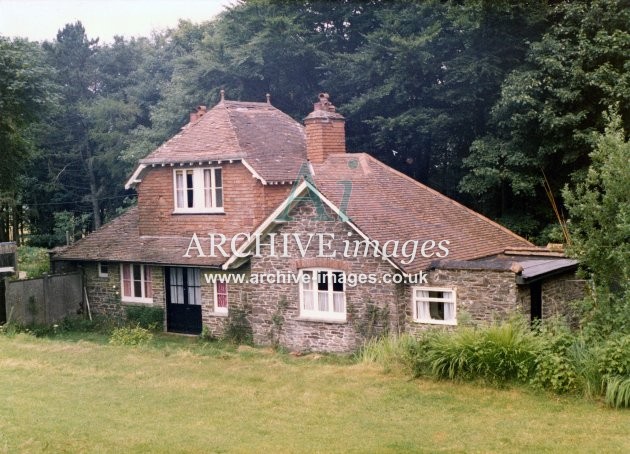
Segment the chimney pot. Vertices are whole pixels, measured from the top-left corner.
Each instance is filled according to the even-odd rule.
[[[328,93],[320,93],[318,97],[318,102],[314,103],[312,112],[304,119],[307,145],[307,159],[311,162],[316,164],[324,162],[329,155],[335,153],[345,153],[345,120],[343,116],[336,112],[336,108],[330,101]]]

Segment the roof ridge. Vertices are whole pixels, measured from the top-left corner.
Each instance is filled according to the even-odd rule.
[[[390,172],[402,177],[423,188],[427,190],[437,197],[446,201],[460,208],[464,209],[481,220],[508,234],[533,246],[535,246],[531,242],[496,222],[456,201],[434,189],[395,169],[383,163],[374,157],[367,153],[363,152],[364,153],[352,153],[355,154],[363,154],[376,163]]]
[[[213,109],[220,106],[224,109],[227,116],[228,122],[230,126],[229,130],[239,148],[240,152],[245,154],[246,157],[248,157],[248,153],[243,149],[239,136],[236,132],[236,127],[233,121],[231,112],[227,107],[226,102],[233,102],[229,101],[221,100]]]

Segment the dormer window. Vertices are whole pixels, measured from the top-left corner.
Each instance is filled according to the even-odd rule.
[[[223,213],[223,194],[222,175],[221,168],[187,168],[174,170],[174,183],[175,213]]]

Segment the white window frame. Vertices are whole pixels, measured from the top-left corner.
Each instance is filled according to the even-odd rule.
[[[173,179],[174,213],[224,213],[224,208],[223,175],[221,167],[181,167],[173,169]],[[178,198],[177,175],[182,172],[184,179],[184,196],[183,201],[186,206],[187,198],[186,175],[188,171],[193,171],[193,202],[194,206],[189,208],[188,206],[178,207]],[[211,185],[210,189],[211,201],[211,207],[205,207],[205,181],[204,174],[206,170],[211,171]],[[217,206],[217,189],[221,189],[221,206]],[[216,186],[216,178],[217,172],[221,174],[221,186]]]
[[[412,288],[412,301],[413,321],[419,323],[446,325],[457,325],[457,302],[456,289],[452,288],[430,287],[424,287],[416,286]],[[448,319],[441,320],[431,318],[430,313],[430,309],[427,305],[431,302],[435,302],[447,304],[452,304],[452,316]],[[444,292],[446,295],[442,298],[434,298],[422,295],[422,292]],[[419,308],[419,304],[426,305],[424,309]]]
[[[229,301],[229,290],[227,282],[223,282],[225,285],[226,292],[225,292],[227,300],[227,307],[223,308],[218,306],[218,288],[219,281],[214,281],[214,312],[216,315],[227,316],[228,314],[230,304]]]
[[[104,272],[102,271],[102,267],[103,265],[107,266],[108,271],[109,269],[109,263],[100,262],[99,261],[97,265],[98,271],[98,277],[105,278],[109,277],[109,272]]]
[[[345,273],[341,270],[324,268],[305,268],[299,270],[298,278],[299,284],[300,318],[311,320],[346,322],[347,318],[346,291]],[[328,310],[324,311],[319,310],[319,291],[317,288],[317,277],[319,272],[326,272],[329,285],[327,290]],[[333,282],[332,277],[333,273],[341,273],[343,276],[343,292],[333,292]],[[334,311],[334,293],[341,293],[343,296],[343,312],[338,312]],[[305,291],[313,292],[313,306],[315,310],[305,308]],[[311,289],[304,289],[307,284],[305,276],[308,272],[311,285]]]
[[[120,289],[121,301],[124,302],[136,303],[153,304],[153,298],[146,297],[146,269],[149,265],[134,263],[120,263],[120,281],[121,285]],[[133,294],[133,284],[134,280],[133,269],[134,265],[139,265],[141,274],[140,280],[141,282],[141,297],[134,296],[134,297],[124,295],[124,272],[123,268],[124,264],[130,266],[130,275],[132,284],[131,288]]]

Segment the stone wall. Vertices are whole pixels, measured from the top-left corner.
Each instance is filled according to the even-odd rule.
[[[252,328],[255,343],[265,345],[279,345],[292,350],[346,352],[358,349],[367,337],[378,335],[388,331],[402,331],[400,311],[399,292],[395,284],[359,284],[353,287],[345,285],[347,318],[345,322],[306,319],[300,316],[299,301],[299,284],[291,282],[278,284],[264,283],[252,284],[248,292],[251,297],[251,314],[249,318]],[[289,241],[287,251],[290,258],[270,255],[270,246],[262,246],[260,257],[251,259],[251,274],[273,273],[279,275],[296,275],[300,269],[318,267],[340,270],[357,275],[361,273],[373,275],[380,282],[384,274],[390,274],[395,271],[388,262],[380,258],[361,256],[341,259],[333,258],[318,258],[318,247],[309,247],[303,258],[295,241]],[[342,240],[349,239],[361,239],[347,225],[336,220],[318,220],[315,206],[309,202],[301,204],[291,212],[292,221],[280,225],[275,231],[277,235],[299,233],[304,235],[322,233],[334,235],[330,251],[344,251]],[[276,250],[277,255],[282,255],[280,245]],[[334,217],[334,213],[327,211],[329,217]]]
[[[214,285],[206,282],[205,274],[225,275],[232,274],[242,274],[249,277],[249,265],[246,265],[239,269],[234,271],[224,271],[213,269],[202,269],[202,287],[201,291],[202,295],[202,321],[211,336],[219,338],[225,335],[228,324],[230,320],[228,316],[234,316],[236,310],[244,311],[246,315],[251,313],[249,285],[244,284],[228,284],[228,301],[229,311],[228,315],[219,313],[215,313],[214,306]]]
[[[575,273],[571,272],[549,278],[542,283],[542,307],[543,319],[556,315],[562,315],[567,316],[570,321],[573,317],[573,313],[570,302],[580,300],[586,296],[587,288],[587,281],[576,278]]]
[[[417,286],[450,288],[456,291],[456,312],[459,320],[464,319],[464,312],[473,324],[487,324],[493,321],[505,319],[514,313],[522,313],[525,309],[516,284],[514,273],[509,271],[473,270],[432,270],[427,273],[427,284],[419,284]],[[413,320],[412,295],[413,284],[405,288],[406,331],[414,334],[439,325],[418,323]]]
[[[124,307],[132,305],[155,307],[165,307],[165,298],[164,275],[163,268],[158,266],[151,266],[152,276],[153,304],[149,304],[121,302],[121,288],[120,263],[109,263],[108,272],[108,277],[100,277],[98,273],[98,264],[94,262],[87,262],[83,264],[85,283],[88,295],[90,307],[93,314],[117,317],[125,317]]]

